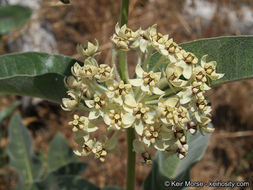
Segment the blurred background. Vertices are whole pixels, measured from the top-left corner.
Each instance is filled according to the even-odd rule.
[[[70,4],[66,5],[56,0],[0,0],[0,5],[13,4],[19,4],[27,6],[33,9],[33,15],[27,24],[2,37],[0,44],[0,54],[29,51],[41,51],[51,53],[58,53],[77,58],[76,47],[77,43],[83,43],[88,40],[94,42],[94,38],[99,41],[102,53],[99,59],[99,63],[110,64],[112,45],[109,38],[113,33],[115,24],[119,21],[120,1],[106,0],[70,0]],[[202,160],[191,171],[193,181],[247,181],[253,183],[253,88],[253,81],[243,81],[216,87],[207,93],[213,109],[212,117],[214,126],[216,129],[210,140],[208,148]],[[179,0],[175,1],[165,0],[130,0],[129,19],[129,27],[135,30],[140,27],[144,29],[156,23],[160,32],[164,34],[169,34],[176,42],[181,43],[203,38],[232,35],[253,35],[253,0]],[[13,102],[18,99],[22,101],[22,105],[18,107],[23,117],[23,121],[28,127],[34,139],[36,150],[47,151],[48,143],[59,130],[66,137],[73,148],[76,146],[73,140],[73,134],[71,129],[67,124],[72,118],[71,114],[62,110],[59,105],[36,99],[19,97],[12,95],[0,96],[0,110],[7,108]],[[126,162],[126,143],[125,134],[121,134],[119,141],[121,154],[115,155],[109,155],[106,162],[102,164],[98,161],[90,158],[80,158],[89,163],[89,167],[83,176],[98,186],[112,185],[124,186]],[[0,190],[12,189],[18,176],[7,165],[0,161]],[[137,157],[137,184],[138,190],[151,167],[141,164],[141,159]],[[1,124],[0,148],[4,148],[8,143],[7,127],[8,119]],[[133,73],[136,60],[129,56],[129,71]]]

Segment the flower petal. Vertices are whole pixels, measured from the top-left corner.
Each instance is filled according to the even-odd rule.
[[[97,110],[92,110],[91,112],[90,110],[89,117],[90,120],[96,119],[100,116],[100,112]]]
[[[141,86],[143,84],[142,79],[129,79],[129,83],[134,86]]]
[[[145,121],[145,123],[149,124],[153,124],[154,122],[154,120],[155,112],[148,112],[147,115],[148,117]]]
[[[200,116],[198,112],[194,112],[196,113],[194,114],[197,121],[201,123],[202,122]]]
[[[120,28],[118,22],[115,26],[115,30],[116,34],[119,34]]]
[[[147,40],[141,39],[140,42],[140,49],[143,54],[145,52],[147,48],[148,42]]]
[[[185,65],[183,72],[183,76],[187,79],[189,79],[191,77],[192,73],[192,65],[187,65],[186,63],[186,67]]]
[[[123,103],[122,97],[120,96],[116,98],[114,96],[113,100],[120,105],[124,104]]]
[[[171,63],[173,63],[177,62],[177,61],[174,55],[169,55],[169,59]]]
[[[106,125],[111,125],[111,120],[108,114],[105,114],[103,118]]]
[[[132,107],[136,107],[137,105],[135,98],[130,94],[129,94],[125,96],[125,101],[124,102],[127,106]]]
[[[165,94],[163,93],[165,92],[161,90],[157,87],[152,87],[151,90],[154,94],[159,95]]]
[[[92,133],[90,132],[94,132],[98,130],[98,127],[96,126],[91,126],[93,127],[88,127],[87,130],[87,132]]]
[[[165,102],[165,104],[171,106],[171,107],[175,107],[178,102],[178,98],[168,98]]]
[[[142,91],[150,93],[150,91],[149,86],[141,85],[141,89]]]
[[[164,146],[164,145],[162,141],[160,140],[161,141],[156,141],[154,147],[158,150],[163,151],[168,147]]]
[[[94,102],[93,100],[85,100],[86,105],[90,108],[91,108],[95,107],[93,106]]]
[[[168,51],[166,49],[162,48],[160,48],[160,52],[162,55],[167,56],[168,55]]]
[[[123,115],[122,118],[122,123],[127,126],[131,126],[135,120],[135,118],[132,114],[128,113],[127,113]]]
[[[165,124],[169,124],[169,123],[166,118],[161,118],[161,121]]]
[[[206,61],[207,55],[204,55],[201,59],[201,65],[204,69],[204,65],[206,64]]]
[[[182,97],[180,100],[180,104],[186,104],[190,102],[191,101],[191,97],[189,96],[184,96],[186,97]]]
[[[137,64],[135,71],[138,77],[141,78],[143,77],[144,70],[141,68],[140,64]]]
[[[134,125],[136,133],[141,136],[142,136],[144,127],[143,124],[143,123],[140,119],[137,123],[136,121]]]
[[[146,148],[144,143],[136,139],[133,141],[133,148],[135,152],[140,154],[146,152]]]
[[[150,142],[144,135],[143,141],[146,145],[150,146]]]

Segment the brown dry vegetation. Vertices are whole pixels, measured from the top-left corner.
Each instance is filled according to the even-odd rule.
[[[253,120],[252,116],[253,110],[253,85],[252,81],[243,81],[216,87],[207,94],[212,104],[213,110],[213,122],[216,129],[212,136],[206,153],[204,157],[193,169],[191,173],[193,181],[213,181],[217,180],[236,181],[252,181],[253,177],[253,128]],[[100,48],[103,52],[99,60],[100,63],[110,63],[111,48],[110,37],[113,32],[115,23],[119,21],[120,1],[106,0],[72,0],[70,5],[62,5],[55,0],[44,0],[44,7],[41,11],[41,18],[45,19],[49,22],[56,37],[59,49],[61,54],[77,57],[75,47],[77,43],[81,43],[89,40],[98,39],[100,43]],[[219,8],[208,26],[204,26],[200,18],[195,18],[187,21],[185,16],[186,12],[182,11],[185,1],[183,0],[173,1],[160,0],[149,2],[146,0],[130,0],[129,26],[135,29],[140,27],[145,28],[155,23],[159,25],[159,30],[163,33],[168,33],[178,42],[183,42],[206,37],[212,37],[224,35],[231,35],[240,34],[240,31],[229,31],[230,23],[226,16],[221,15]],[[72,116],[68,113],[62,111],[57,105],[44,101],[37,105],[25,110],[19,109],[24,119],[24,122],[32,132],[35,142],[35,149],[46,151],[48,147],[48,143],[57,131],[62,132],[68,139],[72,147],[75,147],[71,130],[67,125]],[[80,158],[83,160],[89,162],[89,167],[83,176],[100,187],[113,184],[113,185],[124,186],[125,182],[124,179],[126,171],[126,142],[125,135],[121,134],[119,141],[119,146],[122,154],[117,155],[109,155],[107,161],[103,165],[92,158]],[[226,6],[237,11],[240,16],[240,5],[247,4],[253,8],[252,0],[244,0],[238,1],[228,0],[220,1],[216,0],[215,3],[220,3],[220,6]],[[139,190],[142,183],[150,168],[141,164],[141,159],[137,158],[137,168],[136,172],[137,182],[136,186]],[[16,177],[11,172],[6,178],[0,177],[0,190],[8,189],[14,186]],[[5,108],[18,97],[6,96],[0,99],[0,103],[1,109]],[[133,55],[129,59],[131,63],[129,69],[132,74],[135,64]],[[6,146],[8,139],[2,138],[0,144],[2,147]],[[6,135],[7,121],[5,121],[1,130]],[[3,167],[0,171],[9,171],[8,167]],[[5,47],[0,47],[2,53]],[[7,175],[0,173],[1,177]]]

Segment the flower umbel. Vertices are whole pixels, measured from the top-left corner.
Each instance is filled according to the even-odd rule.
[[[209,133],[215,130],[209,126],[211,109],[204,95],[206,91],[210,89],[210,85],[213,80],[220,79],[224,74],[216,73],[216,67],[217,63],[214,61],[207,62],[207,55],[204,55],[200,60],[192,53],[186,51],[170,38],[169,35],[163,35],[157,31],[157,26],[155,25],[145,30],[141,29],[134,31],[125,25],[121,27],[117,24],[115,28],[115,32],[111,39],[115,46],[115,52],[133,50],[138,51],[139,56],[135,70],[136,78],[128,80],[124,82],[120,79],[115,62],[116,58],[113,56],[113,67],[106,64],[99,64],[94,57],[99,54],[98,49],[98,41],[95,45],[89,42],[85,45],[79,45],[77,49],[83,61],[83,65],[76,63],[71,67],[72,76],[67,77],[64,82],[68,90],[67,94],[69,98],[62,98],[62,108],[66,111],[88,111],[88,117],[75,114],[73,120],[68,123],[76,134],[76,142],[80,147],[73,152],[80,156],[87,156],[93,153],[95,158],[104,162],[108,153],[113,152],[117,149],[117,139],[119,131],[123,131],[128,128],[135,128],[136,138],[133,143],[134,151],[142,155],[144,162],[148,164],[152,163],[152,158],[150,149],[154,148],[161,151],[165,151],[177,153],[179,159],[186,157],[188,153],[187,134],[194,135],[197,131]],[[104,138],[98,138],[94,132],[104,127],[106,132]],[[160,52],[160,57],[155,65],[149,64],[153,55]]]

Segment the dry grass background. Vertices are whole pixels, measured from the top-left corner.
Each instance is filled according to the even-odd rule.
[[[252,116],[253,110],[253,81],[243,81],[216,87],[207,94],[212,104],[213,110],[213,122],[216,130],[212,136],[206,153],[204,157],[194,168],[192,172],[192,181],[210,181],[214,180],[243,181],[252,181],[253,177],[253,127],[253,120]],[[87,40],[93,41],[95,38],[99,40],[102,53],[99,59],[99,63],[110,63],[111,49],[110,37],[113,32],[115,23],[119,21],[120,1],[106,0],[72,0],[70,5],[63,5],[54,0],[45,0],[41,14],[41,19],[45,19],[52,25],[52,30],[56,37],[60,53],[74,57],[78,57],[75,50],[76,44],[85,42]],[[238,30],[234,31],[229,30],[230,22],[227,16],[223,14],[219,8],[217,8],[215,15],[207,27],[200,18],[185,19],[189,16],[183,9],[185,2],[184,0],[173,1],[163,0],[158,0],[150,2],[146,0],[130,0],[129,26],[134,29],[141,27],[145,28],[155,23],[159,25],[159,30],[163,33],[168,33],[179,43],[201,38],[225,35],[236,35],[242,33]],[[20,109],[24,119],[24,123],[27,124],[33,135],[35,142],[35,149],[46,151],[48,147],[48,143],[57,131],[62,132],[68,139],[71,146],[75,147],[71,130],[66,124],[71,118],[70,114],[62,111],[57,105],[43,101],[38,105],[26,110]],[[100,187],[107,185],[112,185],[124,186],[125,169],[126,165],[126,142],[125,135],[121,134],[119,141],[119,145],[122,153],[118,155],[109,155],[107,161],[103,164],[91,158],[80,158],[83,160],[89,162],[89,167],[83,176]],[[226,6],[240,14],[242,4],[248,4],[252,9],[253,3],[249,0],[224,0],[222,1],[214,0],[213,3],[219,3],[219,6]],[[136,175],[137,179],[136,188],[140,189],[142,182],[149,171],[150,167],[142,165],[141,160],[137,158],[137,166]],[[12,172],[7,181],[0,177],[0,190],[5,189],[10,189],[14,186],[16,177]],[[0,103],[1,109],[6,107],[18,97],[7,96],[0,99]],[[130,63],[129,70],[133,73],[135,62],[135,56],[131,55],[129,59]],[[4,137],[0,143],[2,147],[6,146],[8,139]],[[2,129],[6,136],[7,121],[4,121]],[[1,53],[6,52],[5,48],[1,46]],[[194,6],[194,1],[191,6]]]

